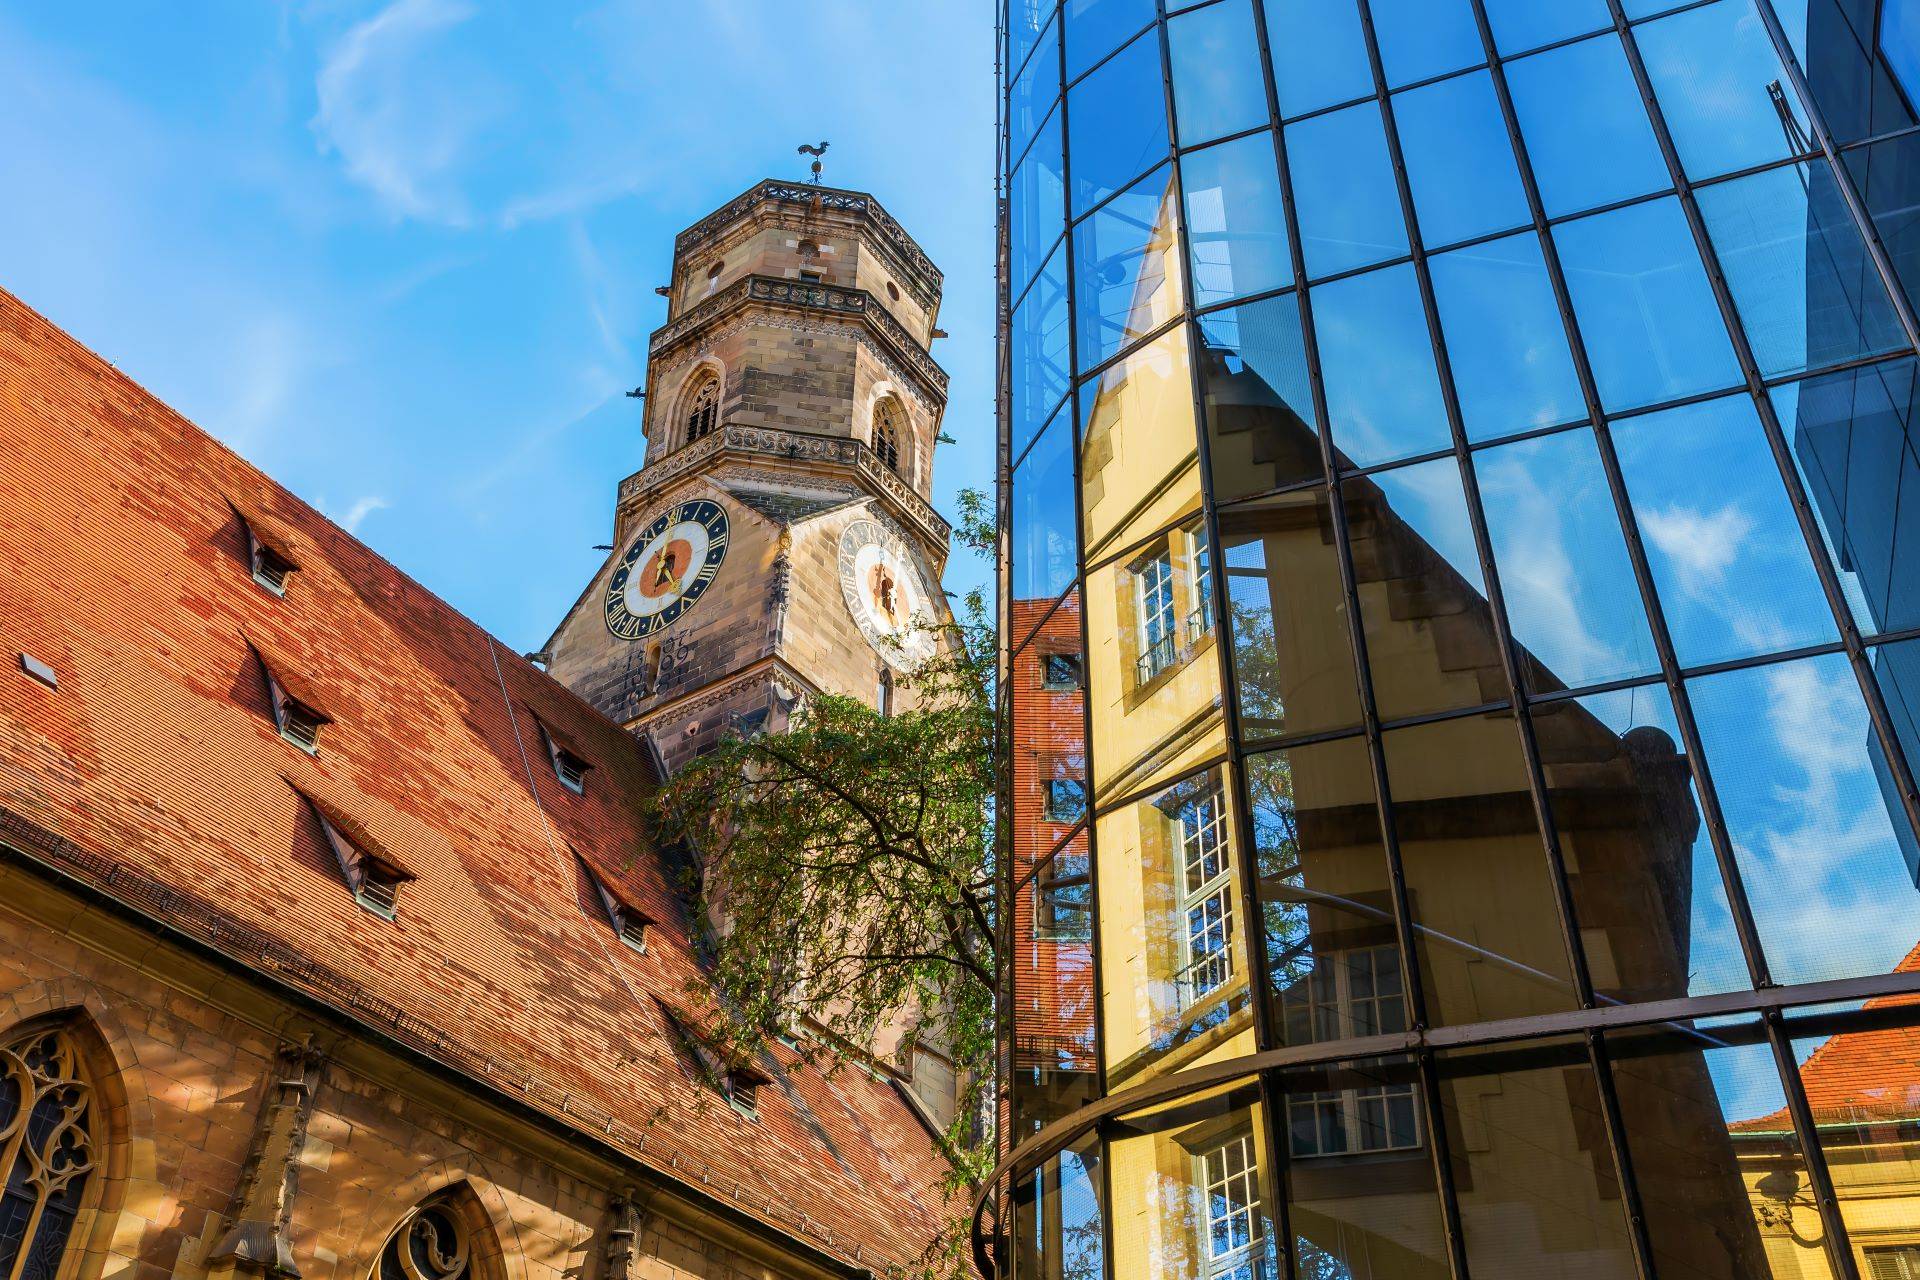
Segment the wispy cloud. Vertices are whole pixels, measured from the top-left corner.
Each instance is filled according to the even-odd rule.
[[[344,530],[350,534],[357,534],[364,521],[374,512],[389,509],[390,504],[386,499],[370,495],[358,498],[337,521]]]
[[[1753,519],[1736,506],[1728,505],[1710,514],[1694,509],[1674,505],[1640,513],[1641,529],[1674,564],[1691,590],[1721,580],[1741,554],[1741,546],[1755,527]]]

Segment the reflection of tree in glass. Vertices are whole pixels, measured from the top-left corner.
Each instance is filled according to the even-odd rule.
[[[1291,760],[1285,751],[1249,758],[1246,770],[1260,898],[1260,912],[1271,988],[1282,992],[1310,975],[1313,968],[1307,908],[1298,891],[1304,885]]]

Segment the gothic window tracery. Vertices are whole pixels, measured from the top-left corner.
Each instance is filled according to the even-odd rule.
[[[712,433],[718,424],[719,380],[709,374],[703,378],[689,399],[685,417],[686,443],[692,443]]]
[[[471,1235],[467,1223],[450,1197],[442,1197],[417,1207],[398,1225],[382,1252],[375,1280],[468,1280],[472,1270],[473,1253]]]
[[[91,1173],[96,1165],[93,1094],[77,1047],[67,1027],[43,1025],[0,1039],[0,1179],[0,1280],[53,1280],[72,1238]]]

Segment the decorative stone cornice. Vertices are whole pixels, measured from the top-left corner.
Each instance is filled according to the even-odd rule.
[[[872,294],[865,290],[763,275],[749,275],[704,300],[676,320],[654,332],[650,339],[650,363],[679,343],[753,303],[842,317],[851,322],[864,322],[907,368],[943,399],[949,384],[949,375]]]
[[[944,550],[950,538],[950,525],[925,499],[880,460],[868,445],[856,439],[729,423],[707,436],[675,451],[622,481],[616,506],[623,515],[672,482],[706,468],[723,454],[827,464],[847,468],[863,480],[926,538]]]
[[[676,260],[700,249],[761,204],[772,202],[838,212],[865,218],[872,225],[881,244],[905,261],[919,278],[909,278],[907,282],[929,307],[934,300],[928,290],[940,286],[943,274],[901,225],[868,193],[767,179],[679,234],[675,241]]]

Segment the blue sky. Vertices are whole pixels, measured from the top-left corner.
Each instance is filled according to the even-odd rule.
[[[764,176],[804,177],[797,143],[829,138],[828,181],[874,191],[947,273],[939,359],[954,377],[935,499],[950,514],[956,488],[992,482],[993,28],[986,0],[707,0],[501,5],[469,0],[201,0],[191,5],[45,5],[0,3],[0,282],[515,647],[537,647],[599,563],[617,482],[642,462],[638,404],[621,394],[644,381],[646,336],[662,322],[672,234]],[[947,578],[957,590],[985,580],[987,567],[959,552]]]

